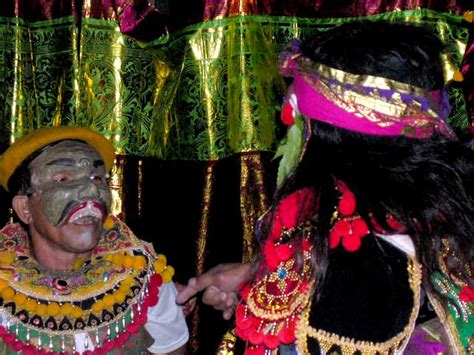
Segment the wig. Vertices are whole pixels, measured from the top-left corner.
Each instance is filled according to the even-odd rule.
[[[448,242],[453,257],[448,260],[449,271],[473,286],[471,274],[474,251],[474,233],[473,179],[474,173],[473,152],[458,141],[449,140],[437,133],[426,139],[418,139],[401,136],[374,136],[353,132],[311,119],[311,129],[301,161],[274,196],[273,209],[278,205],[280,200],[291,193],[305,187],[313,187],[318,197],[318,203],[315,207],[312,220],[316,227],[313,240],[315,254],[313,263],[315,276],[318,280],[317,297],[322,290],[330,261],[328,239],[332,216],[338,199],[334,184],[335,178],[344,181],[357,198],[357,211],[373,229],[373,219],[389,231],[394,231],[386,224],[386,216],[390,214],[401,224],[414,243],[418,260],[423,265],[423,280],[425,287],[430,288],[429,276],[439,268],[443,240]],[[439,39],[428,30],[410,25],[375,23],[347,24],[321,33],[302,44],[303,55],[318,63],[354,74],[378,76],[409,84],[429,91],[441,89],[444,84],[440,56],[443,46]],[[262,219],[257,232],[261,243],[270,227],[271,219]]]

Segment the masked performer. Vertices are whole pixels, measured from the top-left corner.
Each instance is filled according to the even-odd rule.
[[[282,74],[294,78],[281,114],[284,121],[291,125],[291,150],[282,156],[288,167],[300,128],[302,152],[278,190],[271,208],[258,223],[257,241],[261,246],[255,265],[255,274],[242,289],[242,299],[236,310],[236,334],[246,341],[246,354],[310,354],[323,353],[361,354],[424,353],[472,353],[474,326],[473,306],[474,294],[472,272],[474,248],[473,167],[472,152],[458,141],[446,122],[449,111],[440,58],[442,46],[439,40],[427,30],[413,26],[368,23],[345,25],[322,33],[303,44],[295,42],[282,55]],[[249,265],[233,266],[214,270],[191,282],[181,299],[207,286],[207,302],[229,313],[232,303],[231,290],[249,275]],[[416,329],[415,344],[407,345],[414,331],[422,298],[425,291],[437,314],[437,319]],[[233,279],[222,277],[233,272]],[[437,331],[440,338],[430,337]]]
[[[137,354],[142,352],[183,354],[188,332],[181,309],[175,303],[176,290],[171,280],[174,272],[172,266],[167,266],[165,255],[156,255],[152,246],[136,238],[124,223],[110,213],[111,195],[107,182],[107,176],[114,162],[114,149],[110,142],[99,134],[88,129],[75,127],[40,128],[15,142],[0,158],[0,182],[13,196],[13,208],[21,222],[4,226],[0,238],[0,351],[4,354],[21,352],[28,354],[72,353],[87,354],[124,353]]]

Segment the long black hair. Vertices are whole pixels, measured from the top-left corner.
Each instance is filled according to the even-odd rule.
[[[330,223],[338,197],[334,187],[334,178],[343,180],[357,198],[357,212],[370,224],[370,214],[381,224],[390,230],[385,222],[387,214],[394,216],[412,238],[415,245],[417,256],[423,267],[425,286],[430,288],[428,278],[433,272],[440,269],[439,260],[443,239],[448,241],[450,249],[456,257],[450,265],[450,269],[472,285],[467,269],[471,270],[474,253],[474,213],[473,200],[474,176],[473,152],[458,141],[450,141],[437,134],[428,139],[419,139],[403,137],[382,137],[359,134],[311,119],[311,135],[300,164],[276,193],[273,207],[278,206],[280,200],[292,192],[305,187],[313,187],[318,194],[319,202],[313,217],[316,228],[314,243],[315,250],[314,267],[316,277],[323,282],[329,258],[328,235],[331,227]],[[303,44],[303,54],[316,62],[352,73],[380,76],[417,86],[428,91],[440,89],[444,84],[440,56],[443,46],[437,37],[428,30],[410,25],[392,25],[385,23],[354,23],[324,32]],[[264,235],[271,222],[261,223],[259,233]]]

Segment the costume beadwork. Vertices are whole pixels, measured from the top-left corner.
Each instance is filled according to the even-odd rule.
[[[33,352],[48,351],[55,353],[74,351],[75,335],[86,333],[84,348],[88,349],[93,345],[94,353],[107,352],[124,345],[131,335],[136,333],[147,320],[147,309],[158,303],[160,285],[171,280],[174,270],[171,266],[167,266],[166,257],[155,253],[151,245],[141,241],[116,217],[109,215],[104,224],[104,229],[99,243],[93,251],[91,260],[79,260],[75,265],[75,269],[69,272],[59,272],[48,270],[37,263],[30,252],[27,233],[20,224],[10,224],[3,229],[0,238],[0,309],[3,315],[0,328],[0,337],[15,351]],[[95,344],[87,344],[89,337]]]
[[[295,192],[284,198],[271,216],[273,223],[268,237],[263,248],[264,258],[256,278],[251,284],[245,286],[242,291],[242,301],[238,306],[236,312],[236,334],[247,342],[246,355],[275,354],[281,346],[294,344],[299,354],[314,353],[307,348],[310,340],[317,345],[320,352],[324,354],[335,351],[344,355],[363,354],[390,354],[406,346],[414,330],[420,306],[420,295],[422,276],[421,266],[414,257],[405,257],[407,285],[412,300],[410,308],[406,310],[407,314],[406,324],[394,335],[383,341],[372,341],[347,337],[311,326],[310,317],[315,290],[318,284],[310,265],[313,252],[312,240],[315,232],[311,222],[311,209],[315,204],[314,190],[307,188]],[[450,314],[445,314],[443,310],[445,306],[439,302],[433,303],[440,308],[438,315],[445,315],[442,321],[443,325],[457,344],[459,349],[468,348],[473,331],[473,303],[468,300],[470,289],[464,295],[440,273],[432,276],[434,287],[444,296],[448,298],[448,309]],[[333,233],[334,225],[340,221],[340,217],[360,218],[355,212],[355,201],[345,201],[343,207],[340,203],[333,219],[333,227],[329,233]],[[341,243],[330,244],[331,249],[339,248],[348,255],[354,254],[360,247],[359,243],[354,247],[348,248]],[[341,195],[340,202],[351,193],[342,181],[336,181],[337,188]],[[387,216],[387,224],[393,226],[394,230],[400,230],[401,226],[391,216]]]

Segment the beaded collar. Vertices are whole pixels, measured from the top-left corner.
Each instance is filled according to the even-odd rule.
[[[95,351],[109,351],[122,344],[146,322],[146,310],[158,302],[159,288],[163,282],[170,282],[175,270],[166,264],[165,255],[156,255],[152,246],[137,239],[126,225],[110,214],[104,224],[104,229],[98,246],[94,249],[90,260],[77,262],[73,271],[67,272],[53,272],[42,267],[30,254],[27,232],[18,224],[11,224],[4,227],[0,236],[0,337],[15,351],[33,352],[44,351],[62,352],[74,350],[75,336],[80,333],[89,333],[94,342]],[[84,344],[86,350],[89,344]]]

